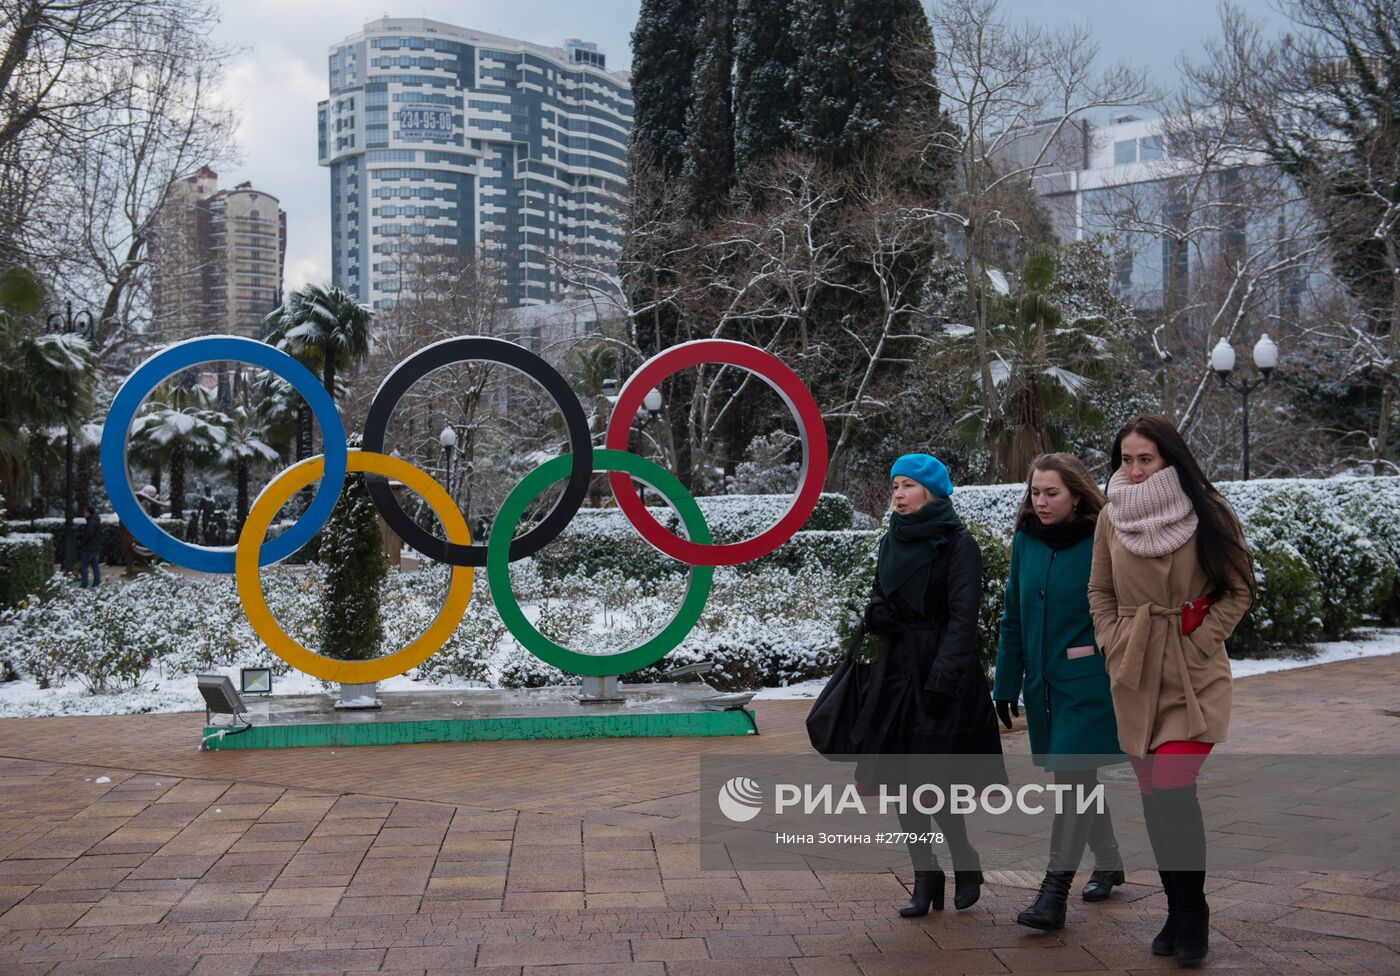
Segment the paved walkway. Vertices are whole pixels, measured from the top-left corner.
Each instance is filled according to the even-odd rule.
[[[808,750],[803,723],[809,701],[758,702],[759,738],[442,744],[373,748],[200,753],[194,748],[201,715],[0,719],[0,975],[272,976],[282,973],[482,973],[527,976],[806,976],[1157,971],[1175,966],[1146,952],[1163,910],[1155,874],[1135,873],[1105,906],[1072,901],[1069,928],[1039,936],[1013,923],[1034,879],[998,874],[975,908],[903,921],[892,910],[907,897],[908,874],[716,872],[698,868],[698,755],[723,751],[771,754]],[[1213,938],[1208,967],[1237,973],[1400,973],[1400,875],[1232,874],[1211,877]],[[1400,655],[1257,676],[1237,683],[1231,752],[1400,753]],[[1026,750],[1020,728],[1002,738],[1008,752]]]

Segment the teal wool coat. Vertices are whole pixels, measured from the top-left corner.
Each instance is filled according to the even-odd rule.
[[[1092,535],[1069,547],[1057,551],[1021,531],[1014,536],[999,641],[992,699],[1014,701],[1022,690],[1033,762],[1048,770],[1093,767],[1127,759],[1119,747],[1116,722],[1103,653],[1097,645],[1087,594],[1094,542]],[[1069,658],[1068,649],[1093,647],[1091,655]]]

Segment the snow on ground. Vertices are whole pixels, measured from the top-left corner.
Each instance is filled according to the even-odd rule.
[[[1381,628],[1365,633],[1364,639],[1314,644],[1315,653],[1301,652],[1285,656],[1231,661],[1232,674],[1236,679],[1272,672],[1349,660],[1400,653],[1400,628]],[[754,698],[769,700],[815,698],[825,685],[826,679],[818,679],[777,688],[764,688]]]
[[[204,706],[194,676],[165,677],[153,670],[142,688],[101,695],[89,695],[76,683],[42,691],[31,678],[0,684],[0,718],[29,716],[123,714],[202,711]],[[1316,652],[1280,657],[1232,661],[1233,675],[1238,678],[1288,669],[1400,653],[1400,628],[1384,628],[1366,633],[1364,639],[1316,644]],[[435,683],[421,682],[402,675],[378,683],[380,691],[454,690],[467,694],[486,688],[481,682],[460,680]],[[296,671],[273,678],[273,692],[278,695],[334,693],[336,686]],[[761,689],[754,698],[764,700],[816,698],[826,683],[823,678],[786,686]],[[238,684],[238,669],[229,669],[230,677]]]

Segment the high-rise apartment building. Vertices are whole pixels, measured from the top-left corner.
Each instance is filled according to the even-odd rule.
[[[330,169],[333,279],[376,309],[390,308],[406,293],[421,287],[430,268],[449,268],[476,259],[495,261],[509,306],[549,303],[566,293],[555,258],[615,261],[622,243],[621,195],[626,180],[626,144],[633,113],[628,73],[607,70],[605,57],[594,44],[571,39],[556,49],[424,19],[385,18],[366,24],[363,30],[330,48],[329,99],[318,105],[319,162]]]
[[[264,317],[281,302],[286,244],[286,218],[276,197],[255,189],[247,181],[227,190],[218,190],[218,174],[206,166],[191,176],[171,184],[155,218],[150,241],[153,330],[163,339],[176,340],[215,333],[261,337]]]

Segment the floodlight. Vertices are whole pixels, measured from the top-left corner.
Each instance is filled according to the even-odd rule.
[[[247,711],[246,705],[228,677],[221,674],[202,674],[197,676],[198,687],[206,705],[206,724],[210,713],[236,716]]]
[[[713,661],[700,661],[667,670],[662,675],[663,679],[671,680],[692,675],[700,676],[712,670],[715,666]]]
[[[241,669],[240,676],[241,694],[246,695],[254,694],[259,695],[267,695],[271,693],[272,687],[272,668],[250,668],[246,667]]]

